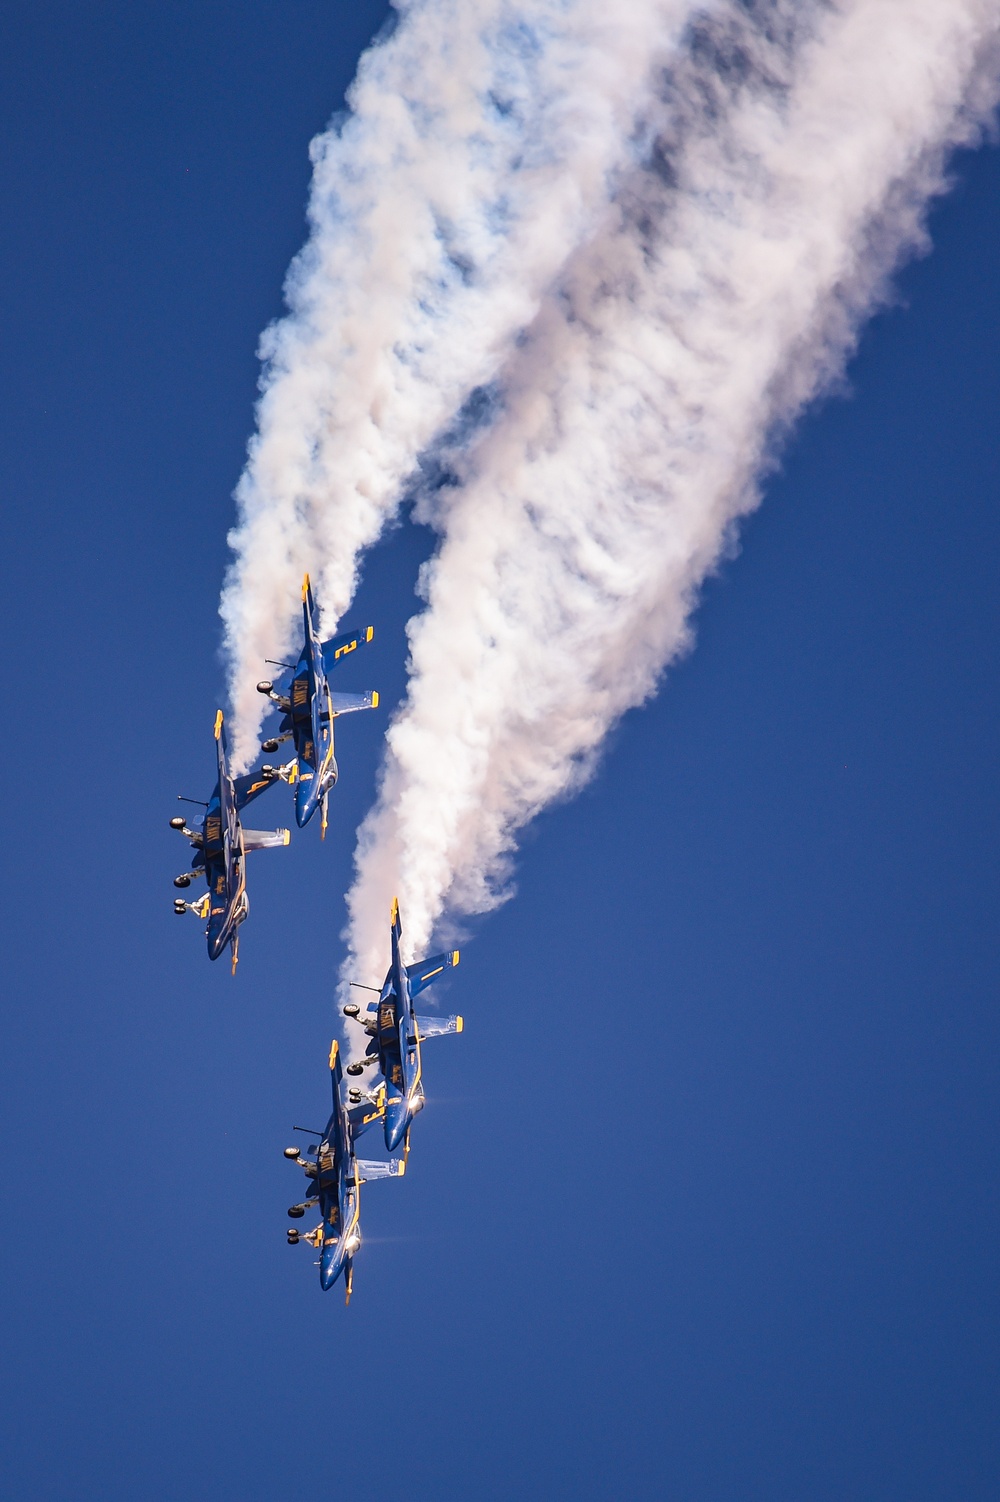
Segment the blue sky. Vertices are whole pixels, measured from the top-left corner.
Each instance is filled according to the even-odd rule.
[[[528,833],[514,901],[478,926],[445,998],[468,1029],[427,1049],[429,1098],[406,1181],[369,1188],[353,1304],[322,1294],[307,1250],[285,1246],[285,1213],[302,1181],[281,1158],[293,1122],[322,1126],[330,1101],[326,1061],[353,830],[371,799],[384,714],[346,724],[326,846],[310,826],[283,852],[255,857],[239,977],[207,962],[196,924],[173,918],[171,878],[186,862],[169,824],[178,791],[205,798],[212,780],[211,722],[224,689],[216,608],[235,484],[252,420],[258,331],[281,310],[281,278],[303,235],[309,140],[333,111],[384,8],[355,4],[41,4],[8,6],[3,67],[2,607],[9,672],[3,1079],[3,1490],[12,1497],[267,1502],[281,1494],[391,1485],[414,1499],[675,1499],[679,1502],[993,1499],[997,1489],[997,636],[1000,154],[989,148],[956,163],[957,189],[932,217],[934,253],[901,276],[899,304],[872,323],[850,371],[851,392],[808,417],[698,613],[696,650],[616,733],[596,782]],[[403,691],[403,629],[430,534],[404,525],[373,552],[355,614],[377,624],[377,640],[345,688],[379,687],[389,709]],[[276,792],[258,822],[291,822]]]

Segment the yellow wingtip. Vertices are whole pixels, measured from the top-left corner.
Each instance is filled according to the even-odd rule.
[[[301,595],[301,599],[303,603],[306,601],[307,596],[310,586],[310,577],[308,572],[304,574]]]
[[[405,1159],[400,1161],[397,1171],[397,1176],[404,1176],[406,1171],[406,1162]]]
[[[339,1043],[335,1038],[332,1042],[329,1057],[329,1066],[331,1070],[334,1068],[339,1050]]]
[[[399,913],[398,898],[394,896],[393,900],[390,920],[391,926],[394,926],[398,920]]]
[[[460,1033],[464,1031],[464,1018],[461,1016],[456,1016],[456,1032]]]
[[[287,828],[282,831],[284,836],[283,844],[287,847],[290,843],[290,829]]]
[[[460,951],[456,949],[456,950],[452,952],[451,962],[453,967],[457,967],[460,962]]]
[[[367,626],[365,634],[365,639],[366,643],[370,643],[372,641],[374,633],[374,628],[371,626]]]
[[[214,737],[217,741],[220,739],[224,717],[222,709],[218,709],[216,715],[214,727]]]
[[[372,696],[372,707],[376,709],[379,705],[379,695],[378,691],[373,691]]]

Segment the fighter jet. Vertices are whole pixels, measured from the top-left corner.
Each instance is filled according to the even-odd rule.
[[[260,831],[243,828],[238,814],[277,779],[273,773],[232,777],[229,770],[223,715],[221,709],[216,716],[214,731],[217,751],[218,778],[199,828],[191,829],[181,815],[170,820],[171,826],[190,840],[194,850],[191,871],[175,877],[174,886],[186,889],[195,877],[204,876],[210,890],[195,903],[175,898],[174,909],[178,916],[190,911],[206,922],[209,959],[216,960],[228,943],[231,948],[233,974],[238,961],[238,929],[250,911],[245,879],[245,853],[288,845],[291,833],[286,829]]]
[[[360,1226],[360,1185],[367,1181],[403,1176],[406,1164],[401,1160],[373,1161],[357,1158],[354,1148],[355,1140],[384,1114],[385,1087],[363,1098],[360,1089],[351,1088],[347,1106],[343,1098],[343,1073],[337,1040],[332,1043],[329,1061],[332,1077],[333,1109],[317,1147],[310,1146],[304,1155],[298,1147],[286,1147],[284,1156],[302,1167],[311,1186],[308,1198],[288,1209],[289,1218],[300,1219],[312,1206],[318,1206],[322,1218],[319,1225],[303,1236],[295,1227],[286,1232],[289,1245],[304,1241],[320,1252],[320,1283],[326,1292],[344,1272],[346,1303],[350,1302],[353,1277],[353,1260],[362,1242]]]
[[[318,614],[311,590],[309,575],[305,575],[302,590],[304,644],[296,664],[286,664],[292,677],[279,680],[279,689],[269,680],[262,680],[256,686],[283,714],[278,735],[262,742],[263,750],[273,754],[284,740],[293,740],[297,756],[274,772],[295,787],[295,813],[298,826],[304,827],[319,805],[322,811],[321,833],[325,835],[327,824],[327,797],[339,774],[334,752],[334,719],[342,714],[378,707],[379,693],[349,694],[331,692],[327,676],[336,664],[374,637],[373,627],[343,633],[325,642],[318,636]]]
[[[401,931],[398,902],[394,899],[391,914],[392,961],[377,1002],[371,1002],[365,1010],[375,1017],[362,1019],[359,1005],[346,1004],[343,1013],[363,1026],[370,1038],[364,1062],[348,1065],[347,1074],[356,1076],[376,1060],[387,1084],[384,1124],[385,1146],[392,1152],[402,1141],[408,1154],[410,1125],[425,1101],[422,1079],[421,1043],[430,1037],[462,1032],[464,1025],[462,1016],[436,1017],[415,1015],[412,1001],[447,969],[459,965],[459,950],[438,954],[419,964],[403,966],[399,946]]]

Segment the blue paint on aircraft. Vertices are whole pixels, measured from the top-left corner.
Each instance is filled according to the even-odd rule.
[[[238,958],[238,929],[249,913],[249,899],[246,891],[245,856],[249,851],[286,846],[290,838],[288,829],[265,831],[245,829],[240,821],[240,812],[278,779],[273,772],[231,776],[228,764],[228,751],[222,710],[216,714],[215,735],[218,774],[216,784],[199,826],[190,829],[184,817],[173,818],[170,823],[190,840],[194,852],[191,871],[175,878],[175,887],[188,887],[194,878],[204,876],[209,891],[195,903],[175,898],[175,912],[180,915],[189,911],[207,921],[206,934],[210,960],[216,960],[228,945],[231,949],[234,974]]]
[[[303,1168],[311,1189],[306,1199],[288,1209],[290,1218],[300,1219],[310,1207],[318,1207],[321,1217],[319,1225],[304,1235],[294,1228],[287,1232],[290,1245],[304,1241],[319,1252],[320,1281],[323,1291],[329,1290],[343,1273],[345,1281],[346,1302],[350,1302],[353,1278],[353,1260],[362,1242],[360,1219],[360,1185],[368,1181],[402,1176],[406,1169],[403,1160],[377,1161],[358,1158],[354,1145],[361,1134],[384,1115],[385,1091],[383,1087],[362,1100],[359,1089],[350,1092],[355,1101],[344,1102],[344,1084],[339,1045],[334,1040],[330,1055],[333,1108],[317,1148],[309,1148],[305,1156],[298,1148],[287,1148],[284,1155]]]
[[[443,1017],[419,1016],[413,1010],[413,1000],[447,970],[459,965],[459,950],[437,954],[419,964],[403,965],[400,951],[401,925],[398,904],[394,899],[391,916],[391,963],[378,999],[367,1007],[369,1018],[361,1019],[359,1006],[347,1006],[344,1013],[363,1026],[370,1037],[365,1063],[376,1063],[386,1082],[384,1133],[387,1148],[392,1151],[403,1141],[409,1148],[409,1132],[414,1116],[422,1109],[425,1101],[422,1073],[421,1042],[430,1037],[462,1032],[464,1024],[460,1016]],[[360,1074],[365,1064],[350,1065],[347,1073]]]
[[[326,641],[320,640],[318,612],[307,573],[303,581],[302,596],[304,643],[297,662],[276,685],[264,679],[257,686],[283,714],[278,735],[263,741],[263,750],[273,753],[284,740],[293,740],[296,756],[292,761],[274,770],[277,775],[294,786],[295,817],[299,827],[304,827],[319,806],[322,810],[322,830],[325,835],[328,793],[339,777],[334,750],[334,720],[342,714],[378,707],[378,692],[359,694],[332,693],[327,676],[339,662],[373,639],[373,627],[346,632]]]

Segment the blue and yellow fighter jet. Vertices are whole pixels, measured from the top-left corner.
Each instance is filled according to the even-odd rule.
[[[179,916],[189,911],[207,922],[206,932],[210,960],[217,959],[227,944],[231,946],[233,974],[238,960],[238,929],[250,910],[245,878],[245,854],[251,851],[288,845],[291,833],[286,829],[260,831],[243,828],[238,814],[276,780],[275,774],[258,773],[234,777],[230,774],[222,710],[216,714],[214,731],[217,751],[218,778],[200,827],[191,830],[183,816],[170,819],[171,827],[186,835],[194,849],[191,871],[174,878],[175,887],[186,888],[196,876],[205,876],[209,891],[195,903],[175,898],[174,909]]]
[[[400,954],[401,927],[398,903],[394,898],[391,914],[391,939],[392,961],[377,1002],[370,1003],[366,1012],[375,1016],[370,1020],[361,1018],[359,1005],[345,1005],[344,1014],[361,1024],[370,1037],[364,1062],[348,1065],[348,1075],[359,1075],[367,1065],[377,1062],[387,1086],[384,1121],[385,1146],[392,1152],[402,1141],[408,1154],[410,1125],[424,1103],[421,1044],[429,1037],[460,1033],[465,1025],[462,1016],[439,1017],[419,1016],[413,1012],[413,1000],[447,969],[459,965],[459,950],[438,954],[418,964],[403,966]]]
[[[320,1283],[326,1292],[344,1272],[347,1304],[351,1299],[354,1258],[361,1244],[360,1215],[360,1185],[367,1181],[403,1176],[406,1164],[401,1160],[374,1161],[357,1158],[354,1148],[355,1140],[385,1113],[385,1087],[363,1099],[360,1089],[350,1089],[348,1105],[343,1100],[343,1073],[337,1040],[332,1043],[329,1062],[332,1075],[333,1109],[317,1148],[310,1146],[305,1157],[298,1147],[285,1148],[285,1157],[302,1167],[310,1183],[310,1196],[289,1208],[288,1215],[295,1220],[302,1217],[310,1207],[318,1206],[322,1219],[314,1230],[303,1235],[294,1227],[286,1232],[289,1245],[304,1241],[319,1251]]]
[[[279,690],[269,679],[257,683],[257,691],[267,696],[283,713],[278,736],[263,741],[262,748],[272,754],[284,740],[293,740],[297,756],[282,767],[274,769],[279,777],[295,786],[295,811],[297,824],[303,828],[319,806],[322,811],[322,835],[327,828],[327,797],[339,774],[334,752],[334,719],[342,714],[378,707],[379,693],[349,694],[331,692],[327,676],[334,666],[355,650],[373,639],[373,627],[343,633],[325,642],[318,635],[318,614],[307,573],[302,588],[304,643],[297,663],[290,667],[291,677],[289,681],[279,680]],[[287,693],[280,689],[284,681]]]

